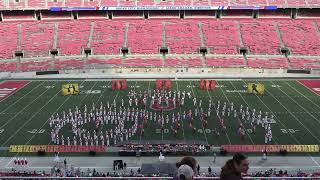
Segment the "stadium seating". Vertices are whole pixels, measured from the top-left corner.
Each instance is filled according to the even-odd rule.
[[[124,22],[120,21],[104,21],[107,23],[103,23],[100,21],[95,21],[94,27],[91,44],[91,47],[93,51],[93,54],[119,54],[120,52],[120,48],[124,46],[124,40],[125,26]]]
[[[121,6],[136,6],[136,0],[119,0],[120,7]]]
[[[284,41],[285,46],[290,47],[292,54],[311,55],[320,55],[320,37],[319,32],[317,32],[312,22],[313,21],[306,20],[302,20],[304,21],[280,21],[278,22],[280,31],[282,35],[283,43]]]
[[[302,58],[289,58],[290,63],[292,68],[297,69],[304,69],[308,68],[315,69],[320,69],[320,60],[318,59],[308,58],[310,59]]]
[[[202,28],[204,39],[204,45],[208,48],[210,53],[221,54],[237,54],[237,48],[240,47],[240,41],[238,36],[237,29],[235,21],[230,21],[224,20],[226,21],[212,21],[204,22],[202,26]]]
[[[284,0],[268,0],[270,6],[274,6],[287,7],[287,5],[285,3],[287,2]]]
[[[97,3],[98,6],[100,1],[101,1],[101,6],[118,6],[118,1],[117,0],[94,0],[99,3]],[[87,0],[89,1],[91,0]]]
[[[26,7],[31,7],[36,9],[41,8],[47,8],[46,3],[46,1],[44,0],[28,0],[30,1],[26,1],[28,2],[28,6]],[[70,0],[66,0],[66,2],[72,1]]]
[[[133,54],[137,53],[138,54],[157,54],[158,52],[159,47],[161,47],[162,43],[162,26],[161,22],[153,21],[131,21],[129,25],[128,34],[128,47],[130,48],[130,52]]]
[[[51,66],[50,61],[29,61],[25,62],[21,62],[20,66],[20,70],[24,72],[29,71],[46,71],[51,69]]]
[[[279,47],[280,49],[280,42],[276,32],[276,28],[273,22],[274,21],[255,21],[249,20],[251,21],[241,21],[240,26],[243,43],[245,47],[249,47],[250,51],[250,54],[280,54]]]
[[[65,0],[49,0],[47,1],[48,7],[64,7],[65,5]]]
[[[228,68],[237,67],[245,67],[246,65],[246,64],[243,58],[220,58],[214,57],[216,58],[210,57],[206,57],[205,60],[206,66],[211,67],[224,67]]]
[[[320,6],[320,1],[318,0],[305,0],[308,2],[309,6]]]
[[[116,66],[120,66],[118,67],[122,66],[122,60],[119,58],[106,59],[102,59],[90,58],[92,59],[88,59],[87,64],[88,65],[105,65]]]
[[[36,21],[38,22],[29,22],[22,24],[21,29],[21,49],[24,53],[24,57],[36,57],[41,56],[45,57],[49,56],[49,50],[52,49],[53,43],[54,27],[54,23],[46,22],[40,22]]]
[[[86,7],[94,7],[99,6],[99,2],[101,1],[97,0],[83,0],[83,6]],[[111,5],[112,1],[112,0],[109,0]]]
[[[183,5],[187,5],[191,4],[193,0],[175,0],[174,3],[174,5],[179,6]]]
[[[162,59],[160,58],[127,58],[123,60],[123,66],[126,67],[161,67],[162,65]]]
[[[267,1],[265,0],[249,0],[248,3],[250,5],[265,6],[267,5]]]
[[[198,26],[197,21],[190,20],[187,20],[183,21],[166,21],[166,46],[170,48],[170,53],[175,54],[175,53],[182,54],[186,54],[197,53],[200,46],[200,39],[199,30]]]
[[[18,27],[17,24],[13,23],[1,23],[0,34],[0,59],[5,58],[12,58],[14,53],[17,49],[17,39],[18,35],[17,30]]]
[[[153,6],[154,4],[154,0],[137,0],[137,5],[140,6]]]
[[[248,58],[248,66],[252,68],[264,68],[268,69],[279,68],[288,68],[288,63],[286,58]]]
[[[243,6],[247,6],[248,4],[247,5],[247,0],[230,0],[230,5],[233,6],[238,6],[236,5]]]
[[[306,0],[288,0],[287,2],[289,7],[302,6],[306,6],[305,1]]]
[[[62,55],[77,55],[81,54],[82,49],[87,47],[87,44],[89,40],[90,24],[90,22],[86,21],[60,21],[59,23],[58,38],[58,44],[59,54]]]
[[[167,58],[166,61],[165,67],[202,67],[201,61],[200,57],[196,57],[182,58],[183,57],[179,58],[175,58],[169,57],[171,58]]]
[[[160,1],[154,1],[156,6],[173,6],[174,5],[174,1],[168,0],[162,0]]]
[[[17,63],[15,62],[0,62],[0,72],[5,72],[12,71],[12,72],[17,70]]]
[[[83,68],[83,63],[85,62],[81,59],[71,58],[73,59],[55,59],[55,69],[59,70],[68,69],[79,69]]]
[[[209,1],[211,0],[193,0],[193,6],[208,6],[209,5]]]

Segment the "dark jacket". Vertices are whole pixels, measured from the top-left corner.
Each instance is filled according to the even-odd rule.
[[[242,174],[236,171],[232,160],[230,160],[225,164],[226,165],[222,167],[220,175],[220,180],[241,180],[243,179],[241,175]]]

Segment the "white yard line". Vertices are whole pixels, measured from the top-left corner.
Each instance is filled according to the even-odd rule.
[[[32,101],[29,103],[22,109],[16,113],[15,114],[15,115],[8,120],[6,120],[6,123],[1,126],[0,129],[1,129],[11,122],[14,118],[21,114],[25,109],[29,107],[29,105],[33,104],[37,99],[38,101],[38,98],[42,97],[42,95],[46,93],[49,89],[48,89],[44,91],[39,95]]]
[[[82,98],[81,102],[80,100],[80,105],[82,105],[82,103],[89,95],[90,94],[86,94],[84,98]],[[56,111],[49,116],[50,117],[58,112],[58,111],[61,107],[61,106],[65,104],[66,100]],[[43,128],[44,125],[45,127],[45,123],[46,125],[49,119],[39,128],[39,130]],[[98,81],[90,88],[91,92],[92,90],[96,85],[98,82]],[[27,143],[31,141],[37,133],[35,133]],[[48,141],[50,142],[46,145],[50,145],[51,143],[51,141]],[[86,81],[84,81],[79,85],[81,85]],[[81,130],[82,128],[84,124],[81,126]],[[67,100],[71,97],[70,95]],[[81,108],[81,107],[82,106],[78,107]]]
[[[291,100],[295,103],[306,112],[314,119],[320,124],[320,121],[306,109],[302,106],[295,100],[291,97],[284,91],[280,88],[282,87],[277,88],[283,93]],[[275,85],[271,80],[270,82]]]
[[[223,90],[223,88],[220,88],[222,92],[226,99],[229,103],[230,105],[230,100],[229,99],[225,94]],[[245,128],[245,133],[248,135],[250,140],[253,145],[254,143],[250,135],[251,134],[248,134],[246,129]],[[238,94],[242,95],[240,93]],[[232,86],[234,87],[233,84]],[[246,102],[245,103],[248,105]],[[230,82],[230,81],[229,80],[229,82]],[[218,85],[218,82],[217,83]],[[242,97],[243,96],[241,96],[241,97]],[[232,112],[231,113],[232,115]]]
[[[296,83],[297,82],[303,86],[311,91],[314,95],[319,96],[319,94],[318,94],[314,91],[312,91],[314,90],[309,87],[305,85],[299,81],[297,79]]]
[[[17,92],[22,89],[29,84],[31,84],[29,83],[33,81],[29,81],[29,82],[20,88],[9,95],[2,99],[0,101],[1,102],[7,99],[13,95]],[[1,84],[5,82],[4,80]],[[21,80],[24,81],[26,80]],[[10,79],[10,81],[11,81],[11,80]]]
[[[247,106],[249,106],[249,105],[245,99],[243,97],[240,92],[238,92],[241,98],[243,99]],[[275,139],[274,140],[276,144],[280,144],[277,142],[279,142],[279,138],[278,140],[277,136],[273,135],[273,136]],[[235,87],[232,82],[231,80],[230,82],[231,84],[234,88],[235,90]]]
[[[148,105],[149,99],[148,100],[148,95],[147,96],[146,105],[145,108],[145,112],[146,110]],[[148,84],[147,95],[148,94],[150,86],[150,81],[147,82],[149,82]],[[142,138],[140,133],[139,145],[141,141]],[[162,134],[162,140],[163,138],[163,132]],[[145,120],[143,120],[142,123],[145,123],[143,121]]]
[[[17,103],[26,96],[30,94],[32,91],[36,89],[46,81],[44,81],[37,86],[33,88],[26,94],[19,98],[20,99],[15,100],[15,102],[11,104],[3,110],[0,112],[0,114],[5,113],[3,112],[8,111],[6,110],[10,108]],[[29,82],[28,84],[30,84]]]
[[[279,122],[283,128],[284,127],[286,129],[288,129],[285,125],[280,119],[281,118],[278,118],[276,114],[263,102],[259,96],[255,94],[256,98],[257,96],[258,98],[263,105],[264,103],[264,105],[274,116],[278,121],[276,122]],[[301,144],[297,139],[292,133],[289,133],[292,138],[297,142],[295,143]],[[242,80],[244,84],[245,84],[247,85],[245,81]]]
[[[293,113],[286,107],[277,99],[275,98],[271,92],[266,89],[265,90],[266,92],[270,92],[269,93],[281,106],[285,108],[294,119],[298,122],[299,122],[299,124],[303,126],[309,133],[311,135],[319,142],[320,142],[320,139],[311,132],[299,119],[295,117]]]
[[[217,115],[220,120],[220,115],[219,115],[216,107],[215,106],[214,104],[213,106],[215,111],[215,115]],[[230,145],[232,144],[228,134],[228,131],[226,131],[226,136]],[[208,95],[209,95],[210,100],[213,102],[212,99],[211,95],[208,90],[206,90]],[[218,83],[217,80],[216,82]]]
[[[202,122],[201,121],[200,123],[202,127],[203,133],[205,137],[207,145],[208,143],[209,145],[207,137],[206,132],[205,130]],[[193,88],[193,86],[191,82],[193,81],[190,81],[190,86],[194,97],[196,98]],[[199,113],[200,111],[197,103],[197,106],[195,108],[199,109],[198,110]],[[200,119],[198,120],[200,121]]]
[[[290,83],[286,82],[286,84],[297,92],[301,95],[306,99],[312,103],[312,104],[320,109],[320,105],[316,103],[315,103],[309,98],[302,93],[292,86],[291,87]]]
[[[45,107],[59,94],[61,93],[61,88],[51,99],[47,101],[45,105],[44,105],[26,121],[23,125],[19,127],[19,129],[12,134],[1,146],[5,145],[10,139],[11,139],[27,124]],[[58,109],[71,97],[70,95],[68,98],[66,98],[64,102],[60,105]],[[44,124],[48,122],[49,118],[48,120],[46,120]],[[30,138],[33,138],[35,134],[38,134],[36,133]],[[27,141],[27,143],[25,143],[25,145],[29,142],[31,142],[29,141],[31,140]],[[82,85],[84,81],[80,84],[81,85]],[[42,125],[41,129],[43,127]]]
[[[184,141],[185,143],[186,141],[184,129],[184,125],[183,121],[185,120],[181,120],[182,124],[182,130]],[[177,88],[177,91],[179,91],[179,88],[177,80],[175,80]],[[180,116],[182,115],[181,107],[179,104],[179,108]],[[183,118],[179,117],[180,118],[182,119]]]

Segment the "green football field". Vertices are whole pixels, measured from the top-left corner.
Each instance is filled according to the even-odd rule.
[[[57,81],[53,80],[38,80],[32,81],[23,88],[19,90],[9,97],[0,102],[0,147],[6,147],[13,145],[47,145],[51,144],[50,134],[49,117],[54,114],[61,113],[70,109],[74,109],[76,106],[83,110],[85,104],[91,108],[93,103],[98,107],[103,103],[116,101],[119,106],[122,98],[125,102],[125,106],[128,106],[128,92],[131,88],[136,92],[155,89],[156,83],[154,80],[131,80],[127,82],[128,89],[120,91],[111,91],[111,81],[77,80],[61,80]],[[202,106],[205,111],[208,107],[208,101],[226,103],[234,103],[235,109],[239,109],[240,105],[247,107],[251,110],[255,108],[258,111],[267,112],[274,115],[275,122],[272,124],[273,140],[270,144],[320,144],[320,97],[304,86],[299,83],[295,80],[217,80],[217,88],[211,91],[200,90],[198,86],[200,81],[172,81],[172,87],[171,91],[181,91],[191,92],[192,96],[202,100]],[[238,124],[231,113],[230,117],[225,117],[225,124],[227,128],[227,133],[216,136],[212,130],[220,126],[214,112],[208,118],[208,126],[204,127],[197,118],[194,118],[194,126],[197,130],[195,134],[191,131],[186,120],[181,121],[181,128],[178,132],[176,137],[173,136],[170,123],[164,125],[164,131],[160,131],[154,121],[149,121],[145,127],[145,133],[142,137],[139,132],[129,139],[139,142],[153,140],[200,141],[212,145],[235,144],[264,144],[264,139],[265,131],[261,126],[257,126],[257,131],[254,135],[248,130],[243,141],[241,140],[236,131]],[[252,82],[259,82],[265,84],[265,96],[260,96],[254,95],[246,93],[246,84]],[[75,83],[79,83],[81,94],[72,96],[61,96],[61,86],[70,82]],[[171,111],[165,111],[163,115],[186,111],[193,108],[193,100],[185,100],[185,105],[181,107],[177,107]],[[71,126],[66,126],[61,130],[65,136],[71,136]],[[84,128],[90,129],[95,127],[85,124]],[[105,125],[105,129],[113,128],[112,125]],[[245,125],[246,130],[251,128],[249,123]],[[147,110],[152,111],[149,107],[147,105]],[[128,123],[126,128],[133,124]]]

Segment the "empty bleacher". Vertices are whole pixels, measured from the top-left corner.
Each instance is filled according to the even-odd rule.
[[[59,49],[59,54],[62,55],[77,55],[81,54],[82,49],[87,47],[87,45],[89,38],[90,26],[90,22],[88,21],[60,21],[59,23],[58,38],[58,44],[57,48]]]
[[[24,57],[36,57],[40,56],[44,57],[49,56],[49,50],[51,50],[53,45],[54,25],[54,23],[46,22],[41,22],[35,21],[37,22],[31,22],[23,23],[21,27],[21,49],[24,53]]]
[[[240,26],[240,28],[244,46],[249,48],[250,50],[250,54],[267,54],[271,55],[274,54],[280,54],[279,47],[280,49],[280,41],[277,35],[276,31],[276,27],[272,20],[258,21],[254,21],[250,20],[248,21],[241,21]]]
[[[244,58],[240,57],[229,58],[227,57],[207,57],[206,56],[205,61],[206,66],[211,67],[223,67],[225,68],[246,67],[246,64]]]
[[[95,58],[90,58],[89,60],[88,58],[87,65],[96,66],[106,65],[109,66],[115,66],[119,67],[122,66],[122,60],[119,58],[102,59]]]
[[[55,59],[54,64],[55,69],[59,70],[70,69],[82,69],[84,64],[84,62],[82,58],[63,58],[59,59]]]
[[[203,22],[202,28],[204,40],[204,46],[206,46],[211,54],[237,54],[238,50],[237,50],[240,46],[240,41],[238,36],[237,29],[235,21],[222,20],[218,20],[216,21],[211,21]]]
[[[155,21],[133,21],[129,23],[128,34],[128,47],[130,47],[130,52],[133,54],[155,54],[159,53],[159,47],[161,47],[162,43],[162,26],[161,22]]]
[[[202,67],[201,61],[200,57],[187,57],[189,58],[183,57],[178,57],[180,58],[174,57],[170,57],[166,59],[166,64],[163,66],[168,67]]]
[[[180,54],[188,54],[197,53],[200,46],[201,41],[200,38],[200,34],[198,26],[197,21],[193,20],[184,20],[180,21],[178,20],[176,21],[167,21],[165,22],[166,30],[166,46],[170,48],[170,53],[175,54],[175,53]]]
[[[320,59],[312,58],[289,58],[290,63],[292,68],[297,69],[320,69]]]
[[[103,23],[99,21],[95,21],[94,26],[91,44],[91,49],[92,47],[93,54],[119,54],[120,52],[120,48],[123,47],[124,43],[125,25],[125,23],[121,21],[103,21],[106,23]]]
[[[1,23],[0,26],[1,26],[0,31],[0,59],[8,58],[12,58],[14,53],[17,49],[17,37],[18,39],[17,23]]]
[[[51,61],[28,61],[26,62],[21,62],[20,65],[20,70],[25,72],[30,71],[47,71],[51,69],[52,68],[50,62]]]
[[[162,65],[162,59],[160,58],[154,58],[150,57],[152,58],[127,58],[123,60],[123,66],[126,67],[161,67]]]
[[[0,23],[0,53],[1,71],[13,71],[17,70],[26,71],[35,71],[57,69],[74,69],[85,68],[89,65],[93,67],[100,65],[122,67],[221,67],[232,68],[241,67],[273,69],[278,68],[288,69],[313,68],[319,69],[320,41],[319,19],[296,19],[292,20],[276,19],[182,19],[123,19],[119,20],[103,19],[91,19],[90,17],[86,20],[62,20],[53,19],[49,21],[13,21]],[[243,57],[239,50],[242,46],[250,51]],[[159,49],[164,46],[168,47],[168,54],[164,53],[160,55]],[[289,53],[285,55],[280,52],[280,47],[290,49]],[[24,53],[22,57],[15,57],[15,51]],[[123,47],[128,47],[128,54],[120,52]],[[84,55],[84,48],[89,48],[92,52]],[[199,52],[200,47],[207,47],[207,52]],[[58,49],[58,54],[50,53],[54,49]],[[6,63],[13,58],[14,63]]]
[[[17,71],[17,63],[15,62],[0,62],[0,72],[12,72]]]
[[[288,67],[288,63],[286,58],[248,58],[248,67],[255,68],[264,68],[268,69],[279,68],[283,68],[287,69]]]
[[[290,48],[292,54],[307,55],[320,55],[320,35],[318,31],[316,29],[312,21],[307,20],[303,20],[297,21],[292,20],[290,21],[280,21],[278,22],[280,33],[281,33],[284,44],[286,46]]]

